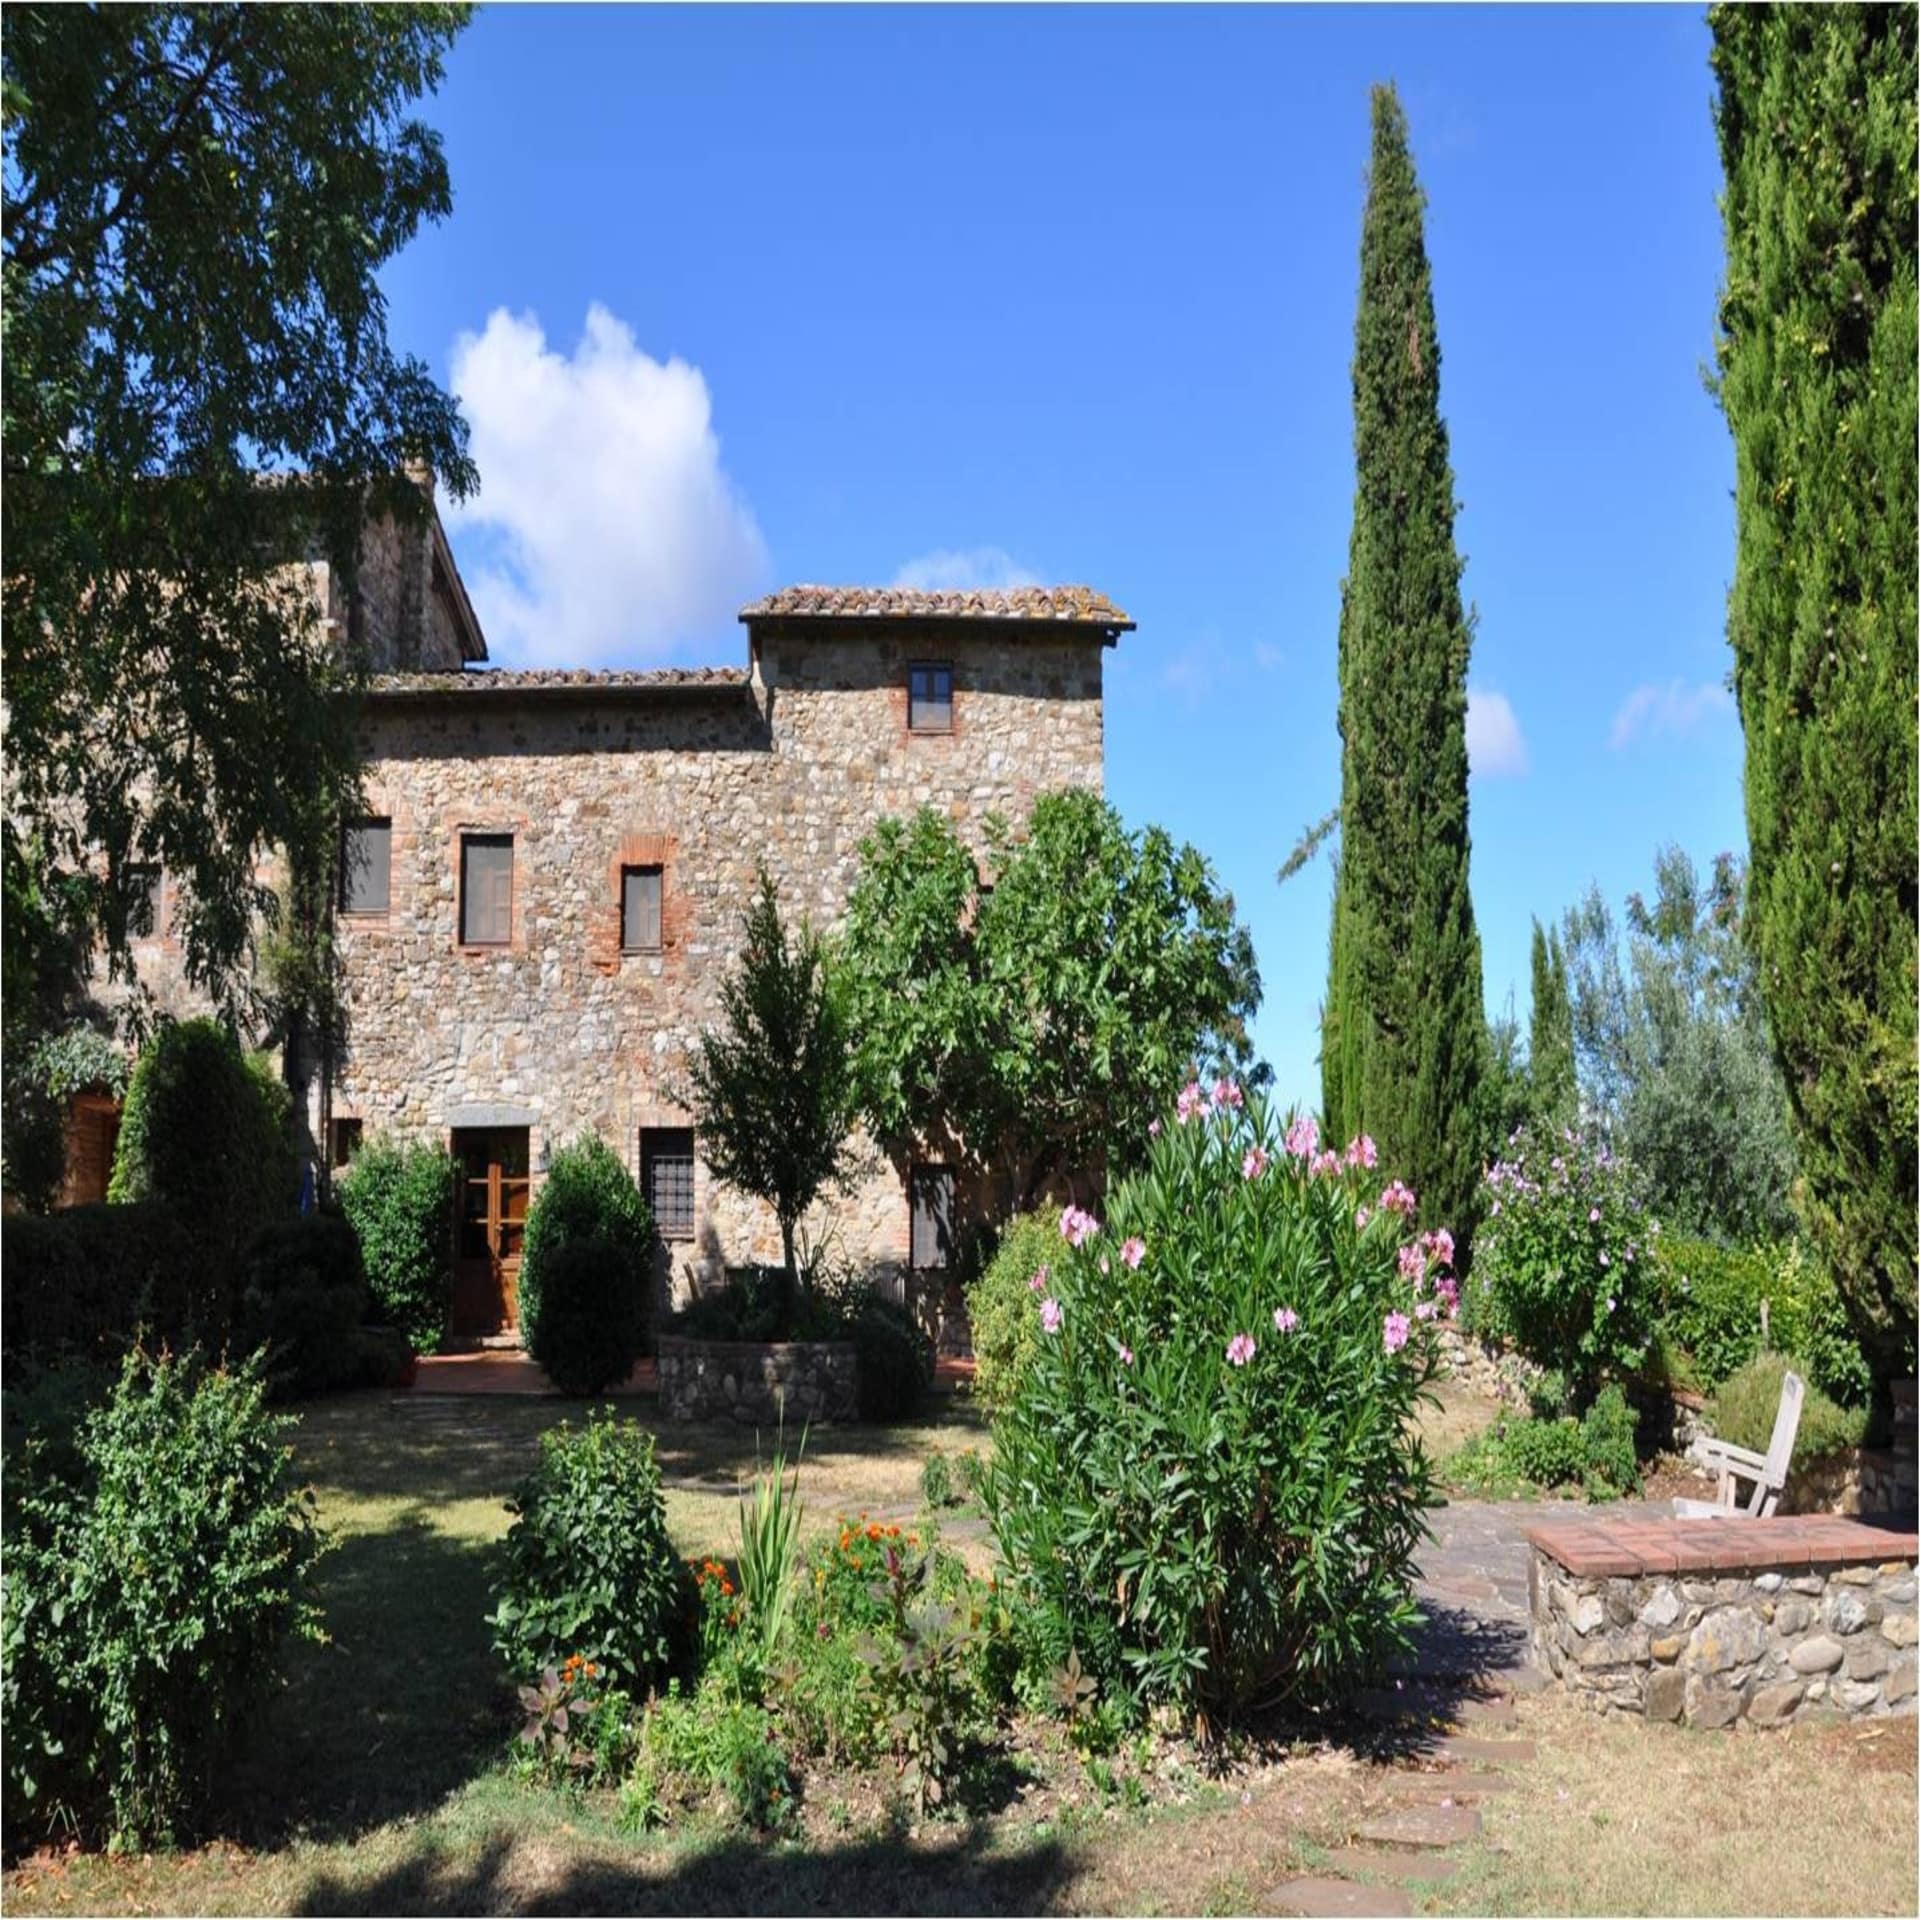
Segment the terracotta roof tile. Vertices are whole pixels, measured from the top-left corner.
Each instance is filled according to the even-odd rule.
[[[426,695],[476,695],[533,692],[594,692],[616,694],[688,688],[745,689],[750,681],[746,669],[713,667],[671,667],[620,671],[471,669],[460,672],[427,672],[374,675],[369,688],[374,698]]]
[[[1131,629],[1136,623],[1104,595],[1082,585],[981,590],[932,591],[885,587],[798,585],[779,590],[743,608],[739,617],[746,622],[773,619],[907,618],[1073,623],[1117,630]]]

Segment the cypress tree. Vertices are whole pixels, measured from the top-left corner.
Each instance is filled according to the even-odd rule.
[[[1573,1017],[1565,960],[1557,932],[1543,929],[1537,919],[1533,922],[1531,960],[1531,1005],[1529,1040],[1529,1106],[1537,1118],[1557,1126],[1571,1122],[1577,1110]]]
[[[1486,1043],[1479,944],[1468,886],[1469,836],[1465,721],[1470,622],[1461,601],[1448,437],[1439,409],[1439,354],[1419,192],[1398,97],[1389,85],[1373,90],[1370,184],[1364,220],[1353,379],[1357,489],[1339,633],[1342,852],[1336,882],[1323,1072],[1329,1123],[1341,1135],[1365,1129],[1419,1194],[1424,1215],[1466,1234],[1479,1167],[1480,1088]]]
[[[1711,10],[1727,264],[1719,315],[1719,394],[1736,446],[1737,550],[1728,621],[1746,749],[1746,800],[1751,862],[1748,927],[1799,1150],[1807,1218],[1880,1380],[1912,1370],[1916,1277],[1916,613],[1916,15],[1912,7],[1718,8]]]

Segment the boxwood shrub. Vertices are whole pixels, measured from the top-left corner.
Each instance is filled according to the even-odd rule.
[[[990,1260],[966,1293],[975,1365],[973,1395],[991,1413],[1012,1405],[1024,1370],[1038,1349],[1039,1333],[1030,1283],[1035,1273],[1053,1259],[1058,1246],[1057,1218],[1051,1211],[1022,1214],[1008,1223]]]
[[[375,1139],[365,1144],[337,1185],[339,1204],[358,1234],[370,1294],[379,1319],[402,1330],[417,1353],[435,1352],[446,1336],[452,1302],[454,1211],[458,1186],[458,1163],[451,1154],[428,1144]]]
[[[523,1317],[528,1349],[560,1391],[577,1396],[593,1396],[626,1379],[644,1348],[647,1271],[645,1252],[631,1243],[596,1233],[569,1237],[552,1246],[543,1259],[539,1317],[530,1327]]]
[[[531,1356],[552,1374],[555,1362],[578,1378],[588,1335],[581,1318],[583,1297],[602,1302],[601,1340],[607,1352],[589,1371],[605,1371],[606,1379],[623,1378],[644,1349],[649,1320],[647,1295],[653,1238],[650,1211],[625,1165],[604,1141],[590,1133],[557,1149],[528,1216],[518,1280],[518,1307],[524,1341]],[[611,1252],[598,1255],[591,1263],[573,1262],[565,1277],[567,1302],[548,1314],[549,1272],[561,1246],[576,1240],[601,1242]]]
[[[1223,1081],[1209,1098],[1191,1086],[1147,1152],[1144,1169],[1108,1194],[1104,1225],[1071,1207],[1059,1218],[1049,1271],[1029,1307],[1041,1332],[1037,1354],[994,1432],[996,1458],[984,1489],[1032,1679],[1041,1684],[1072,1656],[1111,1703],[1191,1711],[1210,1726],[1277,1702],[1334,1695],[1409,1643],[1418,1615],[1411,1584],[1430,1472],[1411,1417],[1434,1364],[1431,1324],[1454,1307],[1450,1240],[1409,1230],[1415,1197],[1373,1167],[1372,1143],[1322,1151],[1311,1119],[1285,1126],[1264,1102]]]

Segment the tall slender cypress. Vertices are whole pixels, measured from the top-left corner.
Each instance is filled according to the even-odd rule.
[[[1719,319],[1719,394],[1735,441],[1736,558],[1728,621],[1746,749],[1746,801],[1751,860],[1747,924],[1799,1149],[1809,1223],[1881,1380],[1913,1369],[1916,1277],[1916,786],[1916,214],[1916,13],[1910,5],[1712,9],[1727,267]]]
[[[1557,1126],[1573,1120],[1577,1106],[1573,1018],[1565,959],[1557,931],[1543,929],[1537,918],[1533,923],[1531,957],[1531,1005],[1529,1039],[1529,1108],[1536,1117]]]
[[[1467,1230],[1479,1164],[1479,1097],[1486,1043],[1480,952],[1470,895],[1465,687],[1472,630],[1460,594],[1448,436],[1439,411],[1439,353],[1419,191],[1398,95],[1388,86],[1373,90],[1370,182],[1363,228],[1353,381],[1357,487],[1340,626],[1341,830],[1323,1064],[1329,1120],[1341,1133],[1366,1130],[1417,1189],[1425,1217]]]

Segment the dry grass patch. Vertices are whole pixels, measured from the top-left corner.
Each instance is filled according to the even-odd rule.
[[[1488,1914],[1911,1914],[1920,1909],[1915,1823],[1916,1733],[1913,1718],[1820,1728],[1795,1727],[1769,1732],[1711,1732],[1591,1714],[1558,1694],[1520,1702],[1518,1732],[1539,1742],[1537,1758],[1514,1773],[1519,1786],[1484,1806],[1485,1840],[1465,1856],[1460,1878],[1434,1891],[1428,1910]]]

